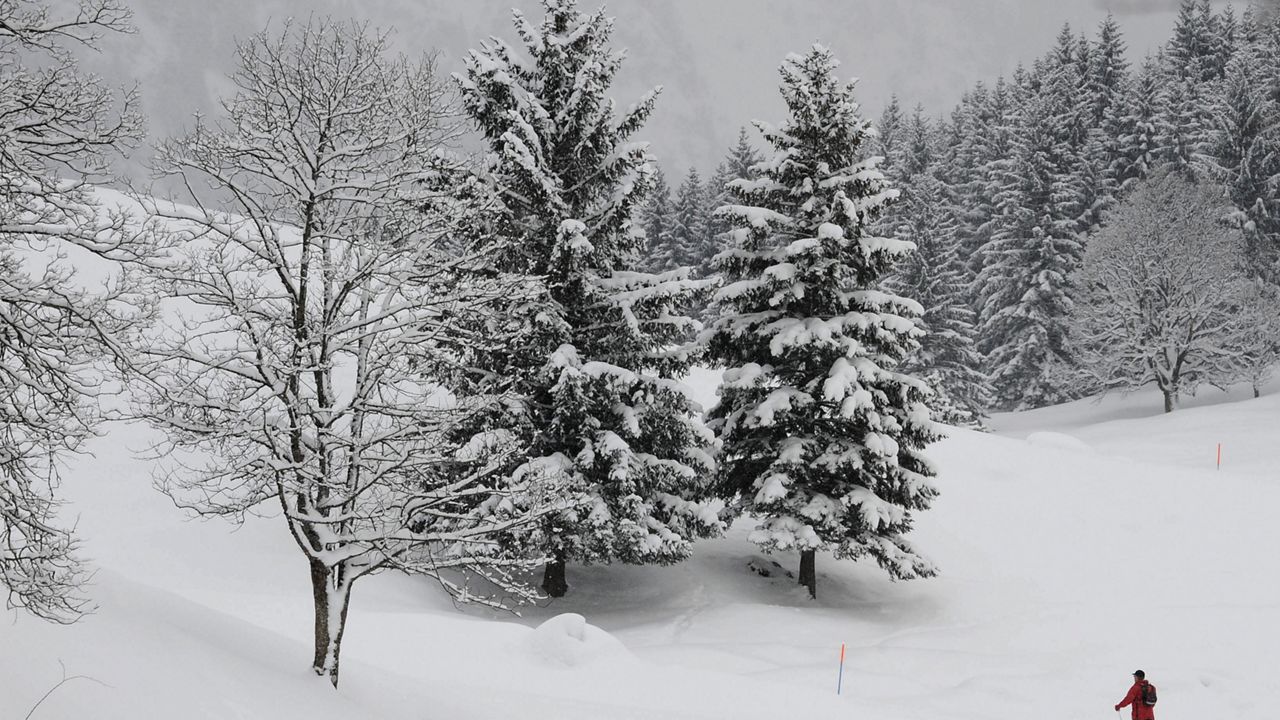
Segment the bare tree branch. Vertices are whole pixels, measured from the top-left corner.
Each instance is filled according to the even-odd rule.
[[[141,246],[125,212],[101,205],[88,183],[106,177],[111,159],[140,140],[141,122],[135,93],[125,92],[117,107],[114,94],[93,76],[82,73],[64,45],[69,42],[93,47],[100,32],[126,32],[128,13],[114,0],[84,0],[73,17],[54,17],[43,4],[24,0],[0,0],[0,521],[0,582],[8,591],[8,603],[57,622],[72,622],[89,607],[78,591],[86,578],[75,556],[76,544],[69,531],[55,525],[58,457],[79,447],[105,415],[97,401],[109,393],[112,363],[125,360],[123,336],[145,318],[149,304],[135,287],[133,272],[115,263],[139,261]],[[109,268],[103,283],[81,278],[74,269],[88,265]],[[106,263],[87,262],[95,256]]]
[[[443,370],[456,362],[456,348],[498,303],[521,297],[523,278],[493,272],[475,237],[460,232],[488,202],[480,192],[467,201],[454,195],[470,174],[450,147],[461,131],[453,97],[429,58],[415,64],[388,54],[385,37],[359,25],[316,20],[274,36],[259,34],[240,46],[235,95],[223,102],[227,119],[215,126],[198,117],[193,132],[161,148],[161,173],[178,177],[192,194],[190,206],[148,201],[154,246],[172,253],[172,263],[153,265],[153,275],[166,287],[161,324],[136,350],[141,372],[135,389],[140,412],[166,434],[152,454],[165,460],[156,482],[181,506],[197,514],[240,518],[266,503],[275,504],[311,569],[316,613],[314,671],[337,684],[341,640],[351,585],[362,576],[388,568],[427,574],[458,595],[485,602],[449,572],[479,573],[510,596],[529,597],[511,572],[540,560],[513,554],[503,539],[547,510],[546,488],[531,477],[508,483],[495,470],[516,449],[508,436],[459,437],[456,427],[508,399],[498,395],[470,395],[442,383]]]

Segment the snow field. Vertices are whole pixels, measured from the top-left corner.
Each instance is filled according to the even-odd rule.
[[[745,538],[752,525],[740,521],[725,539],[700,543],[692,561],[669,567],[569,567],[570,596],[514,617],[469,609],[459,612],[428,582],[388,574],[357,583],[344,647],[342,687],[336,692],[309,674],[311,614],[305,564],[276,519],[252,518],[237,531],[218,521],[188,520],[149,484],[147,465],[129,455],[146,437],[136,426],[117,426],[69,469],[63,492],[97,572],[92,592],[100,610],[72,627],[57,627],[9,611],[0,623],[0,718],[21,718],[60,677],[59,659],[76,678],[52,693],[32,718],[333,718],[714,718],[855,717],[879,720],[1110,717],[1132,670],[1141,666],[1161,691],[1159,719],[1268,718],[1280,695],[1270,678],[1280,643],[1280,584],[1269,556],[1280,541],[1277,430],[1280,396],[1200,398],[1227,401],[1160,416],[1159,397],[1143,393],[995,418],[991,435],[958,429],[928,452],[941,469],[936,507],[919,516],[913,539],[943,570],[937,579],[893,584],[872,564],[819,559],[819,599],[812,603],[795,584],[796,557],[760,554]],[[843,696],[834,695],[839,643],[848,643]],[[1224,469],[1213,469],[1214,443],[1224,442]],[[690,381],[702,396],[707,376]]]

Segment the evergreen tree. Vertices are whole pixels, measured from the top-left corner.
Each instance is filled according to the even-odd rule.
[[[1212,41],[1213,66],[1217,77],[1224,78],[1227,72],[1227,68],[1239,49],[1243,34],[1239,19],[1236,18],[1234,8],[1229,4],[1216,19]]]
[[[671,379],[686,372],[694,358],[680,347],[696,324],[677,310],[694,285],[681,270],[654,277],[631,272],[639,246],[632,218],[654,180],[647,145],[631,141],[654,107],[651,92],[615,121],[612,101],[606,95],[624,56],[608,47],[613,23],[601,10],[581,14],[574,0],[543,0],[545,18],[536,26],[515,12],[515,26],[529,58],[518,58],[514,49],[496,38],[468,54],[465,74],[458,77],[464,104],[493,150],[494,181],[503,205],[492,242],[503,248],[503,269],[526,273],[545,287],[542,301],[512,308],[501,325],[485,329],[489,344],[468,350],[468,362],[507,382],[519,400],[488,420],[492,431],[516,436],[526,451],[505,469],[513,477],[534,477],[559,489],[564,508],[532,534],[517,539],[549,557],[542,588],[553,597],[566,592],[565,562],[671,563],[687,557],[694,537],[721,529],[716,502],[700,502],[714,468],[709,453],[713,439],[698,419],[699,409]]]
[[[1049,204],[1041,210],[1046,232],[1065,238],[1086,229],[1091,225],[1098,194],[1097,172],[1088,161],[1084,150],[1088,140],[1090,119],[1084,78],[1079,70],[1085,65],[1078,57],[1079,44],[1075,42],[1068,25],[1063,27],[1056,46],[1044,59],[1040,72],[1040,86],[1035,97],[1028,105],[1026,119],[1040,128],[1044,133],[1033,133],[1028,137],[1044,141],[1040,146],[1028,145],[1035,152],[1042,153],[1044,161],[1050,164],[1050,187]]]
[[[980,251],[982,264],[975,287],[987,373],[996,391],[996,406],[1009,409],[1040,406],[1070,398],[1064,371],[1070,367],[1070,353],[1066,343],[1066,317],[1070,307],[1070,275],[1079,265],[1082,232],[1089,227],[1099,204],[1099,173],[1084,154],[1088,133],[1082,80],[1074,53],[1077,47],[1068,28],[1064,28],[1054,49],[1040,61],[1034,74],[1019,81],[1022,95],[1013,115],[1014,132],[1008,159],[999,163],[993,172],[995,211],[989,238]]]
[[[925,404],[928,386],[896,369],[917,345],[919,304],[876,288],[880,277],[911,250],[908,244],[865,232],[894,194],[865,153],[872,134],[870,123],[859,116],[851,86],[838,81],[831,51],[816,45],[804,56],[790,55],[781,66],[782,93],[791,115],[780,128],[758,124],[775,153],[760,166],[761,179],[734,183],[740,202],[726,210],[735,220],[735,248],[720,257],[725,284],[716,301],[717,316],[707,336],[711,358],[727,368],[712,422],[723,445],[719,480],[724,494],[737,496],[741,507],[760,520],[750,539],[767,549],[798,549],[801,554],[800,582],[816,597],[815,551],[829,550],[842,559],[870,555],[896,579],[933,575],[936,571],[906,540],[914,511],[927,509],[936,493],[922,448],[937,438]]]
[[[1168,44],[1166,56],[1170,73],[1173,78],[1192,81],[1196,83],[1210,81],[1215,75],[1219,49],[1215,34],[1215,20],[1207,0],[1181,0],[1171,39]]]
[[[935,161],[934,132],[922,105],[917,105],[907,124],[901,163],[901,177],[905,179],[913,178],[928,171]]]
[[[1124,193],[1137,181],[1148,177],[1161,161],[1164,150],[1159,143],[1163,139],[1161,105],[1162,100],[1161,81],[1158,58],[1148,57],[1135,77],[1114,130],[1117,147],[1110,169],[1116,195]]]
[[[948,188],[929,171],[913,175],[910,187],[893,207],[894,217],[899,218],[894,237],[913,244],[916,250],[896,266],[891,282],[893,290],[916,300],[925,308],[920,323],[926,334],[920,339],[921,348],[904,363],[903,372],[924,379],[935,391],[934,418],[944,423],[979,425],[990,404],[992,391],[986,377],[981,371],[983,360],[976,348],[976,317],[970,308],[966,269],[957,243],[954,204],[947,196]]]
[[[671,267],[689,267],[699,274],[709,263],[709,257],[715,254],[707,220],[705,190],[699,174],[696,168],[690,168],[675,196],[672,209],[671,243],[674,263]]]
[[[1066,337],[1066,316],[1070,309],[1069,275],[1078,267],[1082,247],[1073,223],[1077,207],[1063,182],[1055,133],[1044,113],[1034,105],[1026,110],[1031,115],[1014,143],[1013,157],[998,172],[997,215],[991,237],[981,250],[983,266],[977,278],[980,348],[987,359],[987,372],[996,391],[995,406],[1006,409],[1034,407],[1070,399],[1070,394],[1062,386],[1064,369],[1070,366]]]
[[[1014,135],[1018,131],[1013,121],[1014,97],[1009,83],[1001,77],[990,91],[980,82],[964,98],[952,116],[946,145],[941,151],[942,162],[938,171],[938,177],[953,190],[957,212],[956,242],[959,246],[958,251],[966,266],[968,284],[972,286],[982,264],[980,249],[989,241],[997,215],[996,200],[1002,168],[1010,162]]]
[[[733,199],[729,187],[735,180],[754,180],[757,175],[755,167],[761,160],[760,152],[751,144],[747,130],[744,126],[739,132],[737,141],[720,164],[708,184],[705,195],[707,202],[706,208],[707,230],[711,245],[704,264],[699,267],[700,276],[706,277],[715,273],[714,256],[727,246],[726,234],[731,228],[727,219],[716,214],[715,209],[731,203]]]
[[[1236,210],[1235,218],[1245,240],[1247,261],[1253,274],[1270,277],[1280,259],[1280,115],[1280,108],[1267,94],[1256,59],[1243,52],[1231,62],[1214,114],[1201,164],[1207,175],[1223,185]]]
[[[883,111],[877,126],[877,135],[873,144],[874,153],[884,158],[880,166],[881,171],[891,176],[897,174],[901,164],[906,142],[907,126],[897,94],[891,96],[890,100]]]
[[[654,184],[641,211],[641,226],[644,232],[646,249],[638,264],[638,268],[644,272],[659,273],[674,269],[680,266],[673,243],[672,230],[674,223],[671,193],[663,172],[659,167],[654,174]]]
[[[1230,48],[1234,41],[1223,36],[1223,21],[1214,15],[1208,0],[1184,0],[1180,6],[1173,33],[1163,57],[1165,71],[1162,80],[1160,101],[1163,159],[1190,177],[1194,175],[1199,156],[1204,150],[1211,121],[1210,112],[1213,97],[1219,92],[1212,86],[1224,77]]]
[[[1122,29],[1112,16],[1108,15],[1100,26],[1091,62],[1087,70],[1085,84],[1091,117],[1090,126],[1101,127],[1109,116],[1113,115],[1116,108],[1122,104],[1130,67],[1125,55],[1126,47]]]
[[[761,160],[761,154],[751,143],[747,129],[743,127],[740,131],[735,145],[730,149],[723,162],[724,174],[730,181],[738,179],[754,179],[759,175],[755,167]],[[716,186],[716,193],[720,192],[723,188]]]
[[[1128,62],[1125,57],[1125,44],[1121,29],[1112,16],[1108,15],[1100,27],[1095,51],[1085,79],[1084,95],[1090,108],[1089,133],[1084,155],[1091,169],[1095,172],[1096,200],[1091,211],[1085,218],[1086,228],[1094,228],[1100,219],[1101,214],[1117,195],[1125,181],[1124,174],[1128,169],[1124,161],[1125,111],[1126,97],[1131,87]]]
[[[1208,118],[1208,110],[1211,106],[1208,85],[1192,77],[1175,77],[1164,77],[1160,90],[1158,105],[1160,112],[1158,126],[1161,134],[1157,142],[1162,148],[1160,159],[1189,176],[1194,175],[1195,163],[1206,141]]]

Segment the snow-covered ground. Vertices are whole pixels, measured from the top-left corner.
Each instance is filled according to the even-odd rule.
[[[1280,386],[1261,397],[1207,393],[1169,417],[1160,413],[1158,395],[1143,393],[995,418],[991,435],[959,430],[932,449],[943,493],[932,511],[922,514],[913,538],[943,569],[937,579],[893,584],[875,566],[819,559],[819,600],[811,602],[794,584],[795,556],[763,556],[744,540],[748,525],[740,524],[724,539],[700,544],[692,562],[670,568],[570,567],[571,596],[511,617],[455,608],[428,581],[387,575],[356,585],[337,692],[309,674],[310,601],[306,565],[278,522],[265,517],[236,530],[222,522],[190,520],[150,487],[147,465],[130,454],[148,439],[140,427],[117,426],[69,469],[63,492],[97,572],[91,591],[100,609],[73,627],[56,627],[10,611],[0,616],[0,718],[22,718],[63,675],[78,675],[49,696],[31,718],[270,718],[274,719],[667,718],[1065,719],[1107,718],[1138,667],[1160,688],[1160,720],[1273,718],[1280,703],[1280,684],[1270,677],[1280,664],[1280,576],[1275,559],[1280,535]],[[835,695],[840,643],[848,643],[842,695]],[[1218,442],[1223,443],[1223,466],[1214,469]]]

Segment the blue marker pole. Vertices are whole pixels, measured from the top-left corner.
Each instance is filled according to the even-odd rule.
[[[837,695],[841,695],[842,685],[843,668],[845,659],[845,643],[841,644],[837,689]]]

